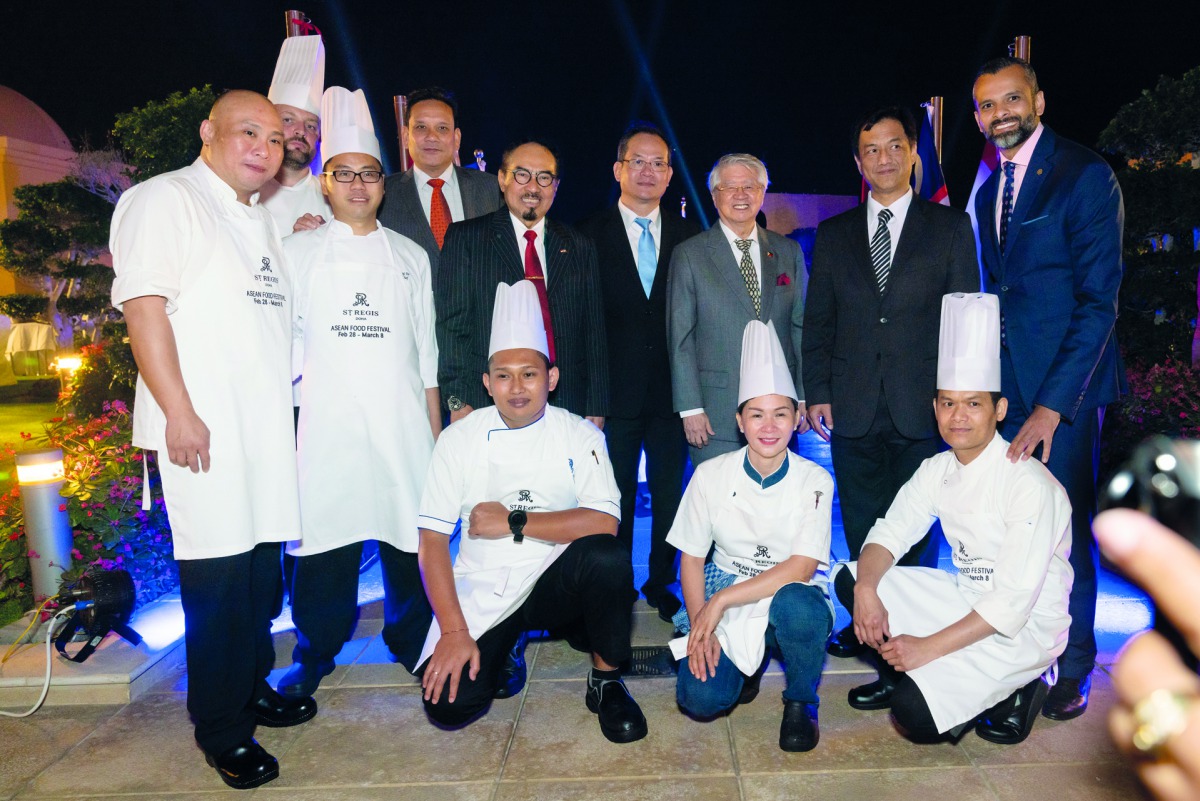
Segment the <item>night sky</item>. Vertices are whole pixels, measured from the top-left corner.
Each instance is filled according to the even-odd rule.
[[[504,146],[526,136],[547,138],[561,149],[563,181],[552,216],[571,222],[612,201],[615,142],[631,117],[670,124],[680,145],[669,199],[687,192],[684,164],[711,215],[711,204],[701,184],[711,164],[722,152],[749,151],[767,161],[775,191],[856,194],[860,183],[850,155],[850,127],[860,112],[891,101],[915,107],[933,94],[946,96],[944,161],[953,206],[964,206],[983,142],[971,116],[970,87],[975,68],[1021,34],[1033,36],[1032,60],[1046,94],[1045,121],[1063,135],[1091,146],[1118,109],[1165,75],[1177,77],[1200,62],[1195,2],[1131,2],[1121,14],[1100,12],[1105,4],[1034,2],[897,4],[784,2],[709,3],[656,0],[529,0],[525,2],[369,2],[342,0],[107,3],[0,1],[5,40],[0,47],[0,81],[40,104],[76,142],[104,143],[117,113],[196,85],[267,90],[283,33],[283,10],[298,7],[325,33],[328,84],[365,88],[391,169],[398,165],[391,96],[423,85],[440,84],[459,94],[464,160],[481,147],[494,173]]]

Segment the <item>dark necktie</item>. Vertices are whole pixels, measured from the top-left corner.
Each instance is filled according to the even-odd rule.
[[[878,288],[881,294],[884,290],[890,270],[891,256],[891,241],[890,232],[887,224],[894,214],[888,209],[884,208],[878,212],[878,226],[872,238],[870,245],[870,253]]]
[[[430,210],[430,226],[439,250],[443,247],[444,240],[446,231],[452,220],[450,209],[447,201],[443,193],[442,188],[445,183],[444,179],[431,179],[427,182],[432,188],[432,194]]]
[[[548,351],[548,357],[551,365],[555,364],[555,348],[552,324],[544,274],[534,242],[538,234],[532,230],[528,230],[523,234],[527,242],[524,256],[525,278],[535,285],[539,299],[547,337]]]
[[[761,292],[757,275],[750,251],[752,240],[735,239],[735,243],[742,254],[739,265],[740,271],[745,283],[756,314],[756,318],[761,318]]]
[[[1003,165],[1005,180],[1003,189],[1001,215],[999,229],[999,244],[1001,253],[1005,253],[1008,230],[1013,211],[1015,188],[1015,162],[1009,161]]]

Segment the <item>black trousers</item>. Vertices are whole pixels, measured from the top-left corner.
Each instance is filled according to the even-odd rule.
[[[319,554],[295,557],[291,591],[292,611],[297,630],[297,643],[293,652],[293,661],[311,663],[331,661],[351,637],[358,613],[358,585],[363,543],[357,542]],[[432,620],[432,611],[423,589],[417,555],[404,552],[387,543],[378,542],[385,596],[383,638],[396,660],[412,672],[415,668]]]
[[[894,669],[876,654],[874,659],[881,678],[889,679],[894,686],[891,704],[891,714],[896,724],[909,739],[919,743],[930,743],[946,739],[938,730],[927,701],[919,687],[909,676]],[[853,615],[854,601],[853,590],[856,582],[848,569],[840,569],[835,576],[834,591],[842,605]]]
[[[270,631],[272,614],[281,590],[280,543],[267,543],[233,556],[178,561],[181,601],[185,616],[188,687],[187,707],[195,725],[195,737],[202,750],[215,755],[254,735],[256,714],[249,707],[270,689],[265,679],[274,665],[274,652]]]
[[[687,454],[682,422],[678,415],[669,412],[664,415],[647,414],[634,418],[606,417],[604,431],[617,485],[621,495],[621,520],[616,537],[632,552],[640,451],[645,448],[647,480],[652,500],[652,518],[648,579],[641,589],[648,599],[657,600],[677,578],[677,549],[666,541],[682,497],[684,472]]]
[[[617,665],[631,658],[630,638],[632,621],[632,606],[638,594],[632,588],[632,569],[628,552],[616,538],[604,533],[581,538],[570,544],[561,555],[537,580],[530,596],[514,613],[476,640],[480,653],[480,670],[474,682],[469,677],[469,665],[463,667],[454,703],[448,702],[449,682],[445,684],[440,698],[425,702],[426,713],[437,724],[454,727],[464,725],[486,709],[491,702],[507,655],[523,631],[548,630],[552,635],[564,637],[577,650],[598,654],[608,664]],[[423,675],[428,659],[417,672]]]
[[[879,404],[869,431],[864,436],[855,438],[839,436],[835,428],[831,438],[831,453],[850,560],[857,560],[871,528],[879,518],[884,516],[900,489],[912,476],[922,461],[938,453],[942,442],[939,436],[922,439],[910,439],[897,431],[881,389]],[[937,567],[939,541],[935,535],[927,533],[924,538],[899,559],[897,565]]]
[[[1072,545],[1069,560],[1074,572],[1074,579],[1069,598],[1070,625],[1066,650],[1058,661],[1060,678],[1081,680],[1094,669],[1097,650],[1094,628],[1097,598],[1098,551],[1091,527],[1097,504],[1096,483],[1102,411],[1094,408],[1079,412],[1072,424],[1062,420],[1054,432],[1048,469],[1065,489],[1072,506]],[[1010,442],[1028,418],[1028,411],[1022,408],[1019,400],[1009,396],[1009,411],[1000,426],[1000,434]],[[1040,458],[1042,451],[1040,446],[1031,458]],[[1004,359],[1002,366],[1007,369],[1009,363]],[[1014,384],[1002,383],[1006,388]]]

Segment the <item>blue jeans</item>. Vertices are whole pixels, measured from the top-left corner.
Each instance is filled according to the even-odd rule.
[[[766,638],[767,647],[778,649],[784,661],[786,686],[782,696],[784,701],[797,701],[810,704],[819,704],[817,690],[825,657],[825,644],[832,627],[832,619],[826,599],[818,587],[795,583],[784,586],[778,591],[770,605]],[[722,650],[715,674],[702,682],[692,675],[686,658],[680,663],[677,682],[677,703],[689,715],[700,718],[713,717],[735,706],[741,693],[746,678]]]

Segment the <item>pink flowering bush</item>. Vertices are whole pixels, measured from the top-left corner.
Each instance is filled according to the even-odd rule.
[[[1200,374],[1185,362],[1169,359],[1150,367],[1134,364],[1126,366],[1130,393],[1107,409],[1102,432],[1101,477],[1108,477],[1127,459],[1137,445],[1151,435],[1160,434],[1175,438],[1200,439]]]
[[[149,511],[142,511],[143,453],[131,445],[131,414],[123,400],[104,401],[99,415],[86,420],[69,413],[45,423],[48,444],[64,449],[64,482],[60,510],[68,512],[74,536],[73,567],[64,574],[64,583],[72,583],[87,571],[121,568],[132,573],[139,606],[177,587],[179,574],[172,556],[171,535],[160,491]],[[33,606],[35,602],[29,584],[29,552],[24,535],[18,487],[0,497],[0,620],[12,618],[14,606],[19,613]],[[152,484],[158,488],[157,471],[151,470]]]

